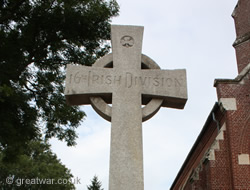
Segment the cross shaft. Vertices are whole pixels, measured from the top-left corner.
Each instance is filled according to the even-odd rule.
[[[68,103],[72,105],[89,104],[92,96],[104,96],[107,103],[112,103],[111,124],[111,140],[110,167],[109,190],[144,190],[143,173],[142,122],[142,94],[149,98],[159,98],[163,100],[162,106],[178,108],[183,108],[187,99],[186,78],[186,74],[185,70],[175,70],[141,69],[142,62],[141,57],[143,27],[125,26],[112,26],[111,30],[112,54],[113,68],[106,68],[90,67],[71,65],[67,66],[67,71],[65,95]]]
[[[144,190],[143,175],[143,161],[142,138],[142,127],[141,96],[142,86],[135,86],[135,85],[128,88],[124,88],[120,86],[116,86],[112,95],[112,107],[111,130],[111,142],[110,163],[110,167],[109,190]],[[141,69],[141,56],[143,27],[129,27],[125,28],[121,26],[112,26],[112,39],[113,62],[114,69],[125,72],[123,75],[127,73],[134,73],[134,75],[140,75]],[[130,47],[122,45],[120,41],[122,40],[124,36],[127,36]]]

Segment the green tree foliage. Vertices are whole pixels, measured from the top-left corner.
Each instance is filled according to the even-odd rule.
[[[12,157],[25,150],[27,142],[42,134],[48,139],[52,137],[56,137],[60,140],[65,140],[69,146],[75,144],[76,135],[75,130],[78,127],[81,120],[85,115],[77,106],[70,106],[66,105],[63,93],[65,76],[65,68],[67,63],[75,63],[85,65],[91,65],[95,60],[108,52],[110,47],[105,42],[110,39],[110,19],[118,14],[118,6],[115,0],[0,0],[0,148]]]
[[[52,153],[48,144],[38,140],[28,142],[28,147],[22,154],[18,155],[16,162],[9,163],[3,162],[4,152],[0,152],[0,189],[9,190],[46,190],[70,190],[75,189],[73,182],[72,175],[68,169],[57,159],[56,155]]]
[[[103,190],[105,189],[101,188],[102,184],[98,179],[98,177],[96,176],[94,176],[91,182],[91,185],[87,186],[87,189],[90,190]]]

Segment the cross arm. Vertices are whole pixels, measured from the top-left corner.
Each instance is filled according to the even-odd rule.
[[[146,69],[141,70],[139,73],[132,70],[128,71],[119,70],[119,71],[113,68],[108,68],[92,67],[72,65],[67,65],[66,85],[65,92],[67,103],[71,105],[75,105],[90,104],[90,97],[97,96],[101,96],[108,103],[112,103],[112,93],[115,93],[116,90],[120,88],[124,89],[125,91],[130,90],[137,88],[141,89],[141,93],[143,97],[142,104],[146,103],[152,98],[159,98],[164,100],[162,106],[165,107],[177,108],[182,109],[185,105],[187,98],[186,69],[172,70]]]
[[[142,75],[138,82],[142,83],[143,88],[142,91],[142,96],[143,94],[145,98],[160,98],[164,100],[162,106],[165,107],[169,107],[174,108],[183,109],[187,100],[187,89],[186,74],[186,70],[184,69],[172,70],[157,70],[159,69],[154,70],[150,69],[152,70],[142,70]]]
[[[101,96],[105,98],[109,103],[111,100],[112,86],[116,83],[122,82],[119,76],[114,76],[112,69],[108,68],[97,68],[85,66],[73,65],[69,64],[68,66],[67,64],[66,84],[65,91],[64,91],[66,98],[67,103],[71,105],[79,105],[90,104],[90,99],[88,98],[95,96]]]

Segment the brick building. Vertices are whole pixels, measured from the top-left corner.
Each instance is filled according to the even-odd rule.
[[[207,119],[202,130],[186,159],[170,189],[173,190],[250,190],[250,163],[249,159],[250,155],[250,0],[239,0],[232,15],[234,19],[237,37],[233,45],[236,51],[238,71],[238,76],[234,79],[216,79],[214,85],[217,91],[218,102],[216,102]]]

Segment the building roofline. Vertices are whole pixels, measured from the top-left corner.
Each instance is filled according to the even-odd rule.
[[[182,172],[185,168],[190,160],[190,159],[192,155],[195,151],[198,146],[200,141],[204,136],[211,122],[212,120],[213,122],[213,113],[218,111],[220,108],[220,104],[217,102],[216,101],[205,123],[202,129],[193,146],[187,156],[184,162],[175,179],[170,188],[170,190],[174,189],[173,188],[176,184],[178,180],[182,173]]]
[[[217,87],[218,84],[221,83],[237,84],[238,83],[250,72],[250,62],[240,73],[235,79],[215,79],[214,82],[214,87]]]

